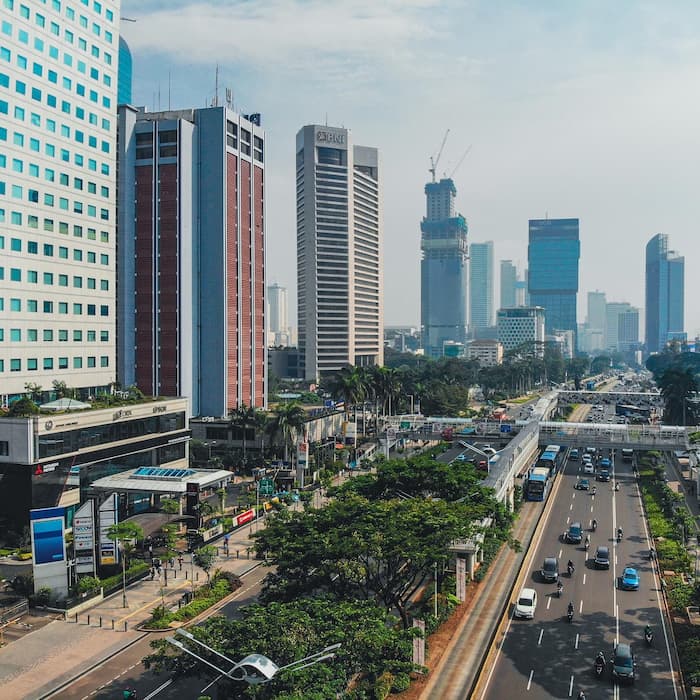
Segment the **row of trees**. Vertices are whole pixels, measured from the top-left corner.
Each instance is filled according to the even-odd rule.
[[[410,627],[412,616],[425,617],[432,628],[433,574],[438,571],[441,586],[450,558],[450,543],[482,532],[487,540],[508,541],[513,516],[483,486],[478,472],[463,463],[446,464],[435,460],[433,455],[405,460],[380,461],[376,473],[358,476],[331,492],[334,498],[324,509],[307,508],[304,512],[280,511],[256,537],[256,548],[273,570],[266,577],[261,603],[241,609],[238,620],[212,619],[194,632],[203,642],[236,660],[255,650],[283,665],[330,644],[343,644],[335,659],[258,687],[256,698],[335,698],[352,685],[354,697],[385,697],[389,690],[400,691],[407,687],[411,670],[411,639],[416,632]],[[155,652],[147,661],[160,669],[179,674],[201,674],[202,669],[159,642],[154,642]],[[239,683],[230,688],[230,697],[253,697],[253,691]],[[483,525],[485,517],[492,518],[489,529]]]
[[[688,352],[678,343],[671,343],[664,352],[652,355],[647,359],[646,366],[652,373],[664,399],[665,406],[664,413],[664,423],[672,425],[697,425],[700,421],[700,406],[698,402],[698,393],[700,386],[698,379],[700,375],[700,354]]]

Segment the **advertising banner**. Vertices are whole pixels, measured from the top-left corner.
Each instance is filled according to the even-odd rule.
[[[95,573],[95,559],[94,555],[96,542],[96,532],[95,525],[94,504],[94,500],[89,500],[76,511],[73,522],[74,547],[76,558],[76,570],[78,574],[85,573]]]
[[[98,517],[99,519],[99,559],[100,565],[110,565],[118,563],[118,552],[117,543],[109,539],[107,535],[110,527],[117,524],[118,520],[118,497],[116,493],[112,493],[99,507]]]
[[[240,514],[236,518],[236,526],[240,526],[249,522],[253,520],[255,516],[255,509],[250,509]]]
[[[66,558],[65,535],[65,508],[45,508],[30,510],[30,531],[33,559],[32,563],[35,593],[46,586],[58,595],[65,596],[68,592],[68,568]]]
[[[345,444],[347,445],[356,443],[357,435],[357,424],[351,421],[347,421],[343,423],[343,433],[345,440]]]

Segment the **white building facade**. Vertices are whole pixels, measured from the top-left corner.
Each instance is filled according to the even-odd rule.
[[[519,308],[499,309],[497,313],[497,323],[498,339],[502,344],[505,351],[511,350],[525,343],[543,343],[545,339],[545,310],[541,307],[517,307]]]
[[[116,225],[115,167],[117,79],[119,40],[119,3],[107,1],[84,4],[3,1],[0,57],[0,404],[24,393],[26,383],[50,389],[55,380],[88,395],[116,381],[115,351]]]
[[[350,130],[325,126],[307,125],[298,132],[296,142],[298,315],[298,343],[303,376],[312,382],[324,374],[335,372],[347,365],[367,366],[383,364],[383,273],[382,250],[382,201],[378,149],[353,145]]]

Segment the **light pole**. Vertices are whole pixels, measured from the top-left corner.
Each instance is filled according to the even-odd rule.
[[[434,616],[437,621],[438,615],[438,585],[437,564],[437,560],[434,565],[434,585],[435,589],[434,596]]]
[[[120,542],[120,549],[122,560],[122,581],[123,585],[122,596],[123,608],[127,608],[128,606],[126,591],[126,580],[125,567],[126,559],[124,549],[123,542]]]

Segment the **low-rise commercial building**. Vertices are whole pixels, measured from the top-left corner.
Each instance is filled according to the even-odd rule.
[[[478,360],[481,366],[485,367],[498,365],[503,363],[503,344],[497,340],[483,339],[485,340],[473,340],[468,345],[467,353],[468,359],[474,359]]]

